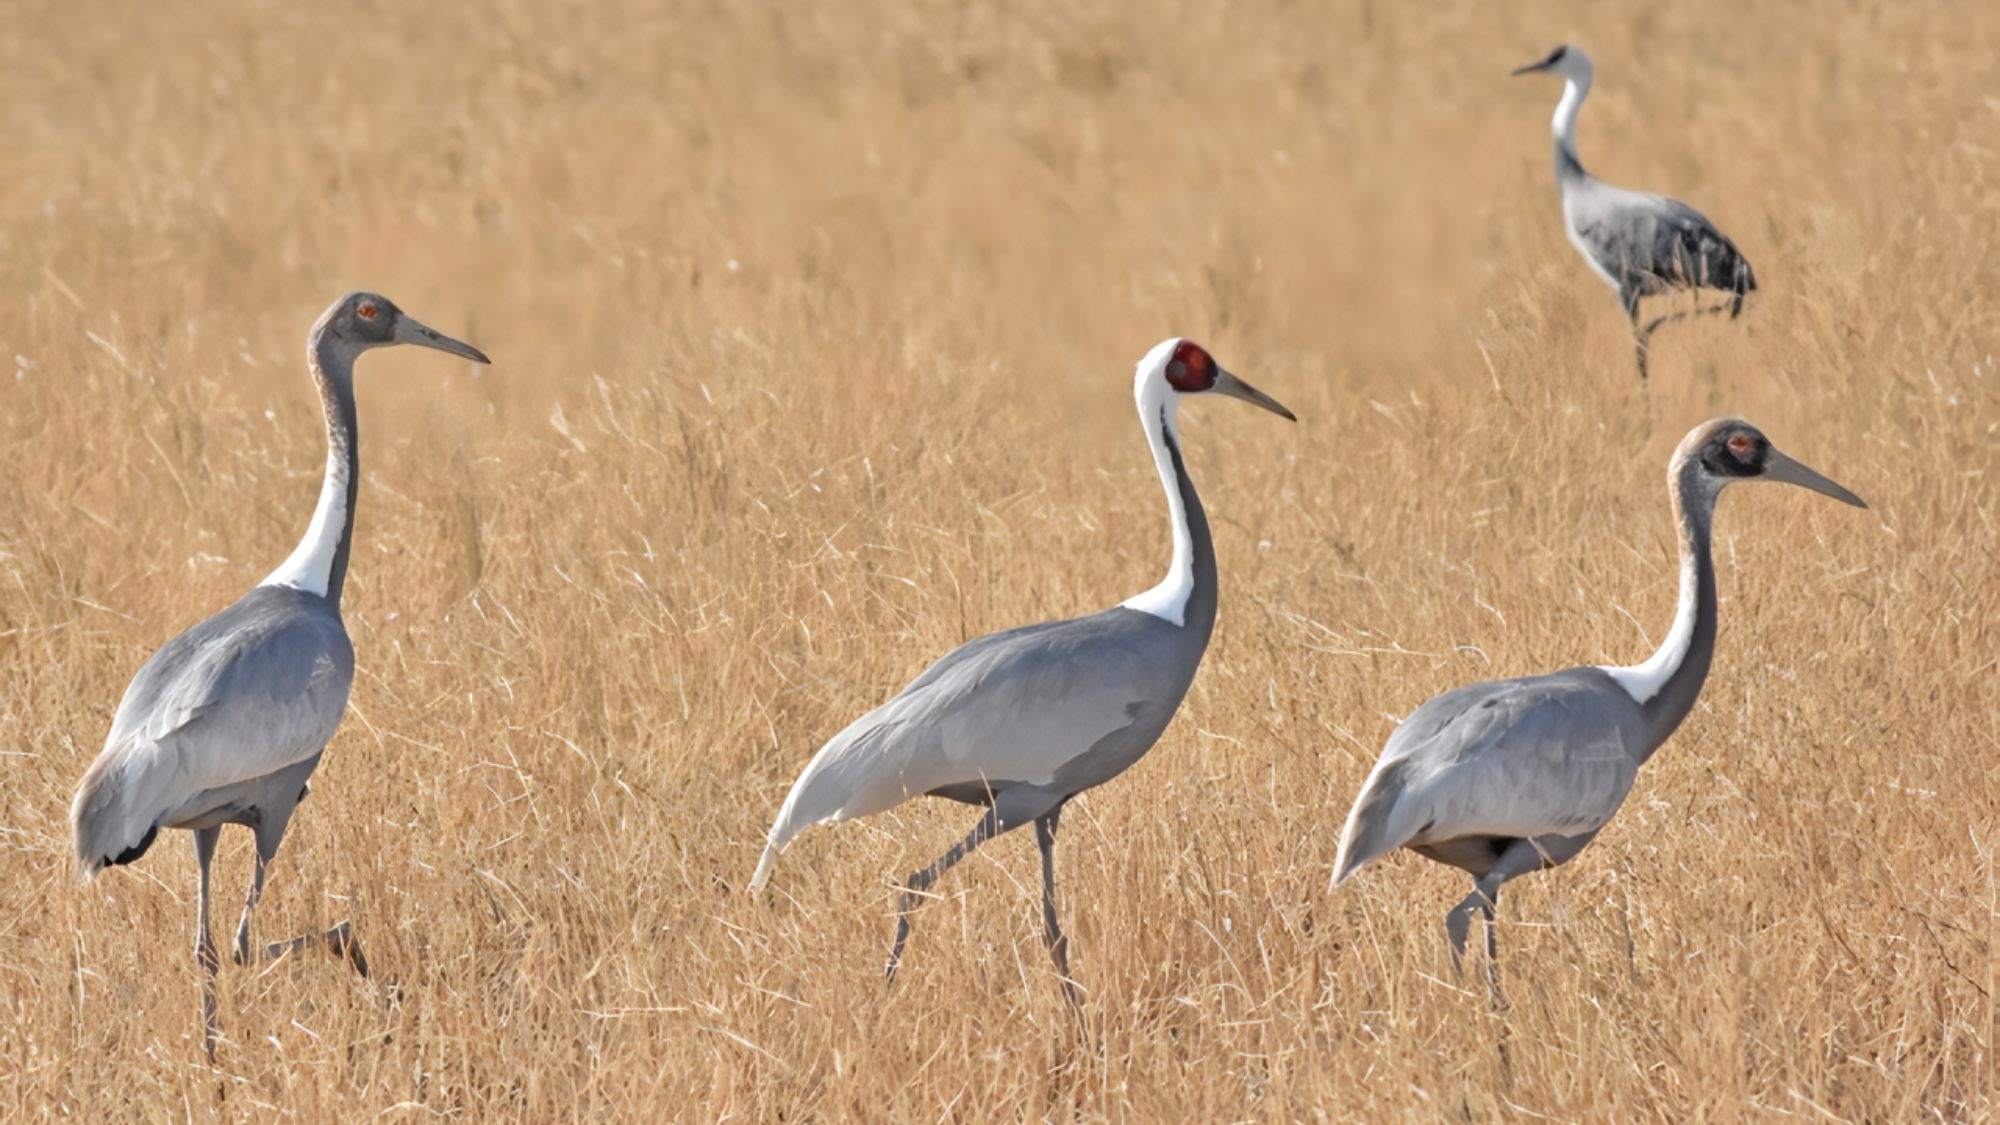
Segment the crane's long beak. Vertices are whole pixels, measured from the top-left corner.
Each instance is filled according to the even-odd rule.
[[[406,315],[399,315],[391,338],[397,343],[428,347],[462,357],[483,364],[491,364],[489,358],[477,349],[465,343],[436,331]]]
[[[1209,388],[1210,392],[1242,400],[1277,414],[1296,423],[1296,416],[1282,404],[1225,370],[1218,368],[1214,384]]]
[[[1545,59],[1540,61],[1517,68],[1510,72],[1510,76],[1519,76],[1549,70],[1553,64],[1550,60]]]
[[[1859,508],[1867,509],[1867,504],[1854,493],[1816,471],[1772,448],[1769,452],[1764,475],[1765,479],[1790,483],[1801,486]]]

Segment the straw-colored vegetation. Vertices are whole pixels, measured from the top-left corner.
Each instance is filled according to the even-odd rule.
[[[1446,1117],[1971,1119],[1994,1116],[2000,748],[2000,435],[2000,19],[1986,2],[1798,7],[1425,4],[640,5],[619,3],[70,5],[28,0],[0,46],[0,714],[0,1116],[375,1118],[1370,1120]],[[997,627],[1100,609],[1156,581],[1169,549],[1162,501],[1130,404],[1130,363],[1164,335],[1187,334],[1300,413],[1298,427],[1225,401],[1187,411],[1188,455],[1216,525],[1224,589],[1216,642],[1179,718],[1144,763],[1072,805],[1061,843],[1063,909],[1087,1006],[1072,1020],[1041,948],[1032,834],[1004,837],[955,872],[923,914],[895,989],[880,981],[894,883],[966,830],[967,810],[929,802],[799,839],[762,902],[742,892],[773,810],[818,743],[956,642]],[[328,300],[365,286],[496,357],[490,371],[410,348],[362,361],[363,504],[346,610],[360,665],[352,706],[276,865],[257,930],[272,940],[351,918],[379,980],[313,956],[223,973],[218,1063],[201,1060],[186,837],[80,888],[68,866],[66,805],[132,672],[157,645],[258,581],[304,529],[324,453],[301,340]],[[1501,930],[1510,1006],[1451,982],[1438,923],[1463,877],[1405,854],[1328,893],[1338,822],[1396,717],[1452,684],[1648,654],[1675,599],[1664,459],[1692,423],[1737,412],[1872,503],[1864,513],[1780,486],[1735,489],[1720,512],[1723,644],[1704,698],[1591,852],[1510,889]],[[1743,319],[1663,329],[1642,391],[1616,303],[1562,240],[1546,146],[1555,81],[1504,76],[1565,38],[1591,46],[1601,79],[1580,127],[1584,161],[1611,181],[1686,197],[1737,239],[1764,283]],[[248,834],[230,830],[217,871],[225,925],[249,870]]]

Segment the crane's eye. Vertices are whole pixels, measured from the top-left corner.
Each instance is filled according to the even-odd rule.
[[[1739,460],[1748,461],[1752,459],[1756,449],[1756,442],[1748,436],[1740,433],[1730,437],[1727,444],[1729,449]]]
[[[1185,392],[1199,392],[1208,390],[1213,386],[1216,378],[1214,361],[1200,346],[1184,340],[1177,348],[1165,371],[1168,382],[1178,390]]]
[[[356,315],[367,321],[375,321],[379,315],[378,306],[372,302],[364,302],[356,308]]]

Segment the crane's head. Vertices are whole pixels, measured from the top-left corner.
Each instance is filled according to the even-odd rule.
[[[435,331],[405,314],[385,297],[370,292],[353,292],[333,304],[314,327],[312,339],[330,341],[352,356],[373,348],[409,344],[436,349],[483,364],[491,362],[484,354],[469,345]]]
[[[1594,75],[1594,66],[1589,56],[1580,48],[1568,45],[1560,45],[1541,60],[1518,68],[1511,72],[1511,77],[1534,73],[1552,72],[1585,86],[1589,85]]]
[[[1862,499],[1847,489],[1777,450],[1755,426],[1741,419],[1725,418],[1708,421],[1694,428],[1681,442],[1673,461],[1673,473],[1692,472],[1711,495],[1734,482],[1744,480],[1769,480],[1795,484],[1860,508],[1868,507]]]
[[[1213,394],[1240,399],[1294,421],[1296,417],[1289,409],[1222,368],[1202,346],[1185,338],[1171,338],[1155,346],[1139,363],[1136,374],[1136,392],[1141,402],[1175,403],[1189,396]]]

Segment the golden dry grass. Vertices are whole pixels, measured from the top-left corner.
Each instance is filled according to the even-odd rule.
[[[0,1117],[164,1118],[1373,1120],[1438,1118],[1963,1120],[1995,1117],[2000,565],[1996,565],[2000,306],[2000,19],[1990,3],[1586,6],[1198,3],[752,7],[618,3],[69,5],[23,0],[0,47],[0,761]],[[1227,402],[1188,411],[1189,457],[1216,525],[1224,584],[1217,639],[1175,726],[1142,765],[1072,805],[1059,854],[1085,1018],[1069,1019],[1041,948],[1031,833],[989,845],[923,914],[896,989],[879,981],[893,883],[965,831],[966,810],[928,803],[799,839],[761,903],[740,891],[783,791],[821,740],[957,642],[993,628],[1098,609],[1156,580],[1168,533],[1129,400],[1129,364],[1166,334],[1190,334],[1301,414],[1297,428]],[[347,614],[361,666],[351,709],[276,865],[257,931],[272,939],[349,917],[398,1002],[318,957],[224,973],[218,1065],[198,1052],[190,852],[178,836],[87,888],[71,882],[64,814],[127,679],[151,650],[264,575],[304,527],[324,454],[300,341],[327,300],[369,286],[497,357],[487,372],[429,353],[370,356],[360,374],[365,484]],[[1688,425],[1735,412],[1872,501],[1864,514],[1789,488],[1737,489],[1720,513],[1723,645],[1703,700],[1596,846],[1565,870],[1515,883],[1503,908],[1510,1009],[1451,985],[1437,920],[1466,890],[1460,876],[1405,854],[1328,894],[1338,821],[1397,715],[1458,682],[1645,655],[1672,613],[1674,570],[1662,467]],[[1613,182],[1668,190],[1707,210],[1755,262],[1764,287],[1742,321],[1667,328],[1640,395],[1616,305],[1561,239],[1545,143],[1556,83],[1503,75],[1564,38],[1593,48],[1601,81],[1581,124],[1584,160]],[[247,834],[231,830],[218,869],[225,919],[248,872]]]

